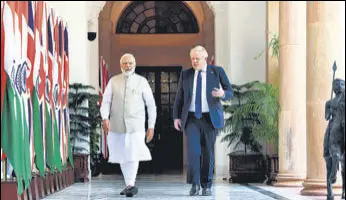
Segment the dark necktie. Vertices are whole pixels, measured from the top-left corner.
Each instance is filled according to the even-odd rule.
[[[198,120],[199,119],[202,117],[202,83],[201,70],[199,70],[197,78],[196,92],[195,103],[195,116]]]

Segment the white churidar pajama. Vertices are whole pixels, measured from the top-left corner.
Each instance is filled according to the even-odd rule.
[[[133,186],[135,185],[135,181],[138,168],[139,164],[139,162],[137,161],[133,162],[129,162],[120,164],[121,169],[122,171],[126,186]]]

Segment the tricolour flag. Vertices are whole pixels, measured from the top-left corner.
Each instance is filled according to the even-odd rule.
[[[30,138],[29,129],[29,119],[27,116],[28,98],[26,90],[26,82],[27,60],[27,41],[28,43],[27,36],[27,31],[28,27],[27,24],[28,2],[26,1],[24,2],[20,2],[16,4],[16,13],[18,17],[18,33],[15,38],[17,43],[18,41],[17,46],[20,50],[19,57],[19,65],[17,65],[16,80],[16,86],[20,101],[20,118],[19,127],[22,129],[20,130],[23,137],[23,152],[22,156],[23,168],[23,173],[25,188],[29,186],[31,179],[31,173],[32,167],[30,159],[32,157],[33,151],[30,151],[29,136]]]
[[[32,2],[32,6],[33,10],[32,16],[33,20],[29,20],[29,27],[33,30],[34,38],[30,45],[32,45],[29,58],[31,65],[33,69],[32,78],[32,99],[33,119],[34,139],[34,143],[36,162],[36,167],[38,168],[41,175],[44,176],[45,164],[45,158],[44,156],[45,148],[44,144],[45,132],[44,101],[45,103],[44,94],[40,93],[40,88],[44,90],[44,85],[42,85],[42,81],[45,81],[44,71],[41,67],[44,63],[43,58],[41,54],[42,48],[42,42],[41,44],[42,36],[42,32],[46,31],[42,29],[42,23],[44,16],[43,17],[44,2],[37,1],[39,2]],[[30,11],[29,14],[30,17]]]
[[[5,36],[4,57],[4,68],[6,72],[7,80],[4,95],[1,126],[1,146],[16,174],[18,187],[17,192],[18,194],[22,194],[23,190],[28,187],[31,179],[31,170],[29,152],[30,152],[26,119],[24,106],[23,95],[26,91],[26,75],[25,77],[26,67],[25,63],[26,57],[26,48],[22,47],[22,45],[26,45],[27,37],[25,18],[23,14],[27,8],[26,5],[21,2],[9,2],[5,1],[3,4],[3,14],[2,19],[4,24],[3,28]],[[24,182],[24,189],[23,187],[23,180]]]
[[[27,66],[26,67],[26,88],[25,101],[25,105],[27,116],[28,134],[30,147],[30,152],[31,170],[35,170],[34,161],[35,152],[34,149],[34,123],[33,112],[34,114],[32,99],[34,85],[33,76],[33,70],[35,54],[35,47],[34,24],[34,14],[35,8],[32,1],[22,2],[27,5],[26,11],[24,15],[27,23],[25,23],[26,27],[26,34],[24,31],[23,34],[27,36],[27,40],[26,44],[22,44],[26,47],[26,58],[27,56],[26,62]]]
[[[60,143],[61,121],[61,94],[62,76],[61,78],[62,72],[61,66],[60,45],[60,40],[59,25],[60,19],[57,18],[59,17],[53,17],[55,23],[53,24],[54,28],[55,53],[55,67],[53,76],[54,78],[54,93],[52,93],[56,96],[54,97],[55,105],[55,113],[56,115],[54,127],[54,160],[55,166],[60,172],[62,168],[62,165],[60,153]]]

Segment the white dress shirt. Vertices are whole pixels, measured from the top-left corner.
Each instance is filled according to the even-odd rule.
[[[209,108],[207,100],[206,89],[206,81],[207,65],[201,69],[202,87],[202,107],[202,113],[209,112]],[[195,112],[196,87],[197,84],[198,70],[195,70],[194,76],[193,89],[192,98],[189,110],[191,112]]]

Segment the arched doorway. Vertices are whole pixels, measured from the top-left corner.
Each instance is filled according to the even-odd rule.
[[[132,53],[136,58],[137,67],[136,71],[147,78],[152,88],[155,98],[157,106],[158,116],[155,129],[155,137],[152,143],[148,145],[153,156],[153,160],[149,162],[142,162],[139,172],[160,173],[166,173],[175,172],[182,173],[186,164],[185,147],[185,139],[183,134],[175,131],[173,126],[172,111],[178,79],[182,69],[191,67],[189,56],[189,52],[192,46],[199,44],[205,46],[210,56],[214,55],[215,50],[214,39],[214,15],[212,11],[205,2],[183,1],[123,1],[119,2],[107,2],[99,18],[99,55],[103,57],[109,66],[110,74],[113,75],[120,73],[119,59],[123,53]]]

